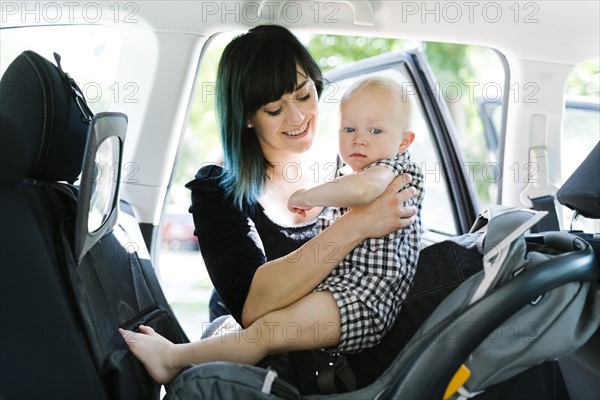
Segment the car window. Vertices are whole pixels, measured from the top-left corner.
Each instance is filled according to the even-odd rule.
[[[119,35],[108,27],[97,25],[54,25],[52,26],[35,26],[24,28],[6,28],[1,30],[0,39],[0,76],[4,71],[19,54],[26,50],[32,50],[54,63],[55,59],[53,53],[58,53],[61,57],[61,64],[63,68],[79,85],[91,110],[95,113],[109,110],[110,104],[121,101],[124,96],[131,96],[137,88],[131,84],[115,82],[121,51],[121,41]]]
[[[598,101],[594,102],[590,99],[584,103],[568,101],[563,118],[563,123],[561,139],[562,154],[561,165],[561,177],[563,182],[572,174],[600,139],[600,116],[598,106]]]
[[[571,72],[565,87],[565,106],[561,134],[561,185],[566,181],[594,147],[600,139],[600,59],[593,59],[580,64]],[[592,232],[600,232],[600,221],[580,217],[577,221],[573,221],[572,228]],[[569,209],[561,206],[561,227],[566,230],[571,227],[573,212]]]
[[[184,187],[203,165],[219,163],[222,159],[219,135],[215,115],[215,88],[216,72],[219,60],[225,46],[239,32],[222,34],[212,37],[203,50],[202,60],[196,78],[195,91],[190,105],[189,118],[179,151],[172,181],[169,190],[161,227],[161,244],[157,263],[160,273],[161,283],[166,297],[187,335],[191,338],[199,338],[209,320],[208,303],[213,286],[207,272],[193,232],[193,219],[188,210],[191,201],[189,190]]]
[[[446,101],[454,124],[458,143],[462,153],[464,162],[478,197],[480,210],[497,201],[498,185],[501,174],[501,167],[496,153],[489,151],[489,139],[486,134],[478,109],[478,102],[482,99],[487,103],[498,103],[497,112],[494,117],[497,123],[496,130],[499,134],[502,111],[502,100],[507,93],[505,85],[505,72],[501,55],[492,49],[486,47],[456,44],[428,43],[425,47],[429,64],[435,77],[440,96]],[[445,52],[458,53],[452,64],[443,61]]]
[[[561,158],[560,181],[556,183],[559,188],[571,175],[593,148],[600,139],[600,73],[599,60],[588,60],[576,67],[569,76],[565,89],[565,100],[561,134]],[[487,98],[481,97],[476,99],[485,134],[487,146],[491,156],[497,155],[502,109],[502,102]],[[600,232],[600,221],[582,218],[572,227],[589,232]],[[561,229],[569,229],[571,225],[572,210],[560,205],[558,211]]]

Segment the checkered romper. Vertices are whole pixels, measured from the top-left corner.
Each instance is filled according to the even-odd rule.
[[[357,352],[377,345],[393,324],[412,284],[418,259],[421,230],[421,202],[424,194],[422,173],[418,165],[410,160],[409,152],[405,152],[392,159],[387,159],[376,162],[367,167],[382,166],[390,168],[396,176],[409,172],[413,178],[412,185],[420,192],[409,200],[406,206],[415,205],[418,211],[417,220],[410,226],[380,238],[373,238],[363,241],[350,253],[345,258],[314,291],[329,290],[333,295],[340,309],[341,324],[340,341],[336,349],[328,349],[337,352]],[[321,230],[327,228],[348,209],[329,207],[319,217]]]

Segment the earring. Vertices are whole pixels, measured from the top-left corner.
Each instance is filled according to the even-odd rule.
[[[247,125],[248,128],[253,128],[254,127],[253,124],[249,123]]]

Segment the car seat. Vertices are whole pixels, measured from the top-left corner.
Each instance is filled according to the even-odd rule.
[[[106,398],[105,389],[97,373],[84,330],[57,261],[61,257],[53,243],[58,222],[48,202],[42,181],[75,181],[81,166],[88,127],[80,118],[80,112],[56,67],[51,68],[35,54],[26,51],[11,64],[0,81],[1,94],[0,103],[1,134],[0,159],[2,170],[0,183],[1,203],[0,245],[2,250],[2,261],[0,269],[0,315],[2,332],[0,366],[0,398],[63,398],[67,395],[73,398]]]
[[[136,329],[139,324],[148,325],[178,344],[188,341],[162,293],[134,216],[119,211],[120,165],[128,119],[121,113],[100,113],[93,116],[75,82],[61,69],[59,56],[56,66],[34,52],[26,51],[16,58],[2,77],[2,164],[2,222],[1,313],[3,338],[0,374],[0,398],[159,398],[159,387],[148,375],[144,367],[129,351],[117,328]],[[75,182],[79,176],[78,187],[66,182]]]

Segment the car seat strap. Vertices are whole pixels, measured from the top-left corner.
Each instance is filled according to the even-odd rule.
[[[57,67],[66,83],[70,88],[73,98],[79,109],[81,114],[81,121],[88,124],[91,122],[94,115],[88,106],[82,91],[77,84],[70,75],[63,70],[61,64],[61,57],[58,53],[54,53],[54,57],[57,64]]]
[[[320,394],[332,394],[345,392],[355,390],[357,387],[356,377],[353,371],[348,364],[345,356],[335,356],[335,361],[331,362],[324,368],[318,371],[317,372],[317,384]],[[338,387],[336,384],[336,378],[342,386],[343,387]]]
[[[560,231],[559,223],[555,203],[554,196],[549,195],[535,198],[530,198],[533,205],[533,209],[537,211],[547,211],[548,215],[531,228],[531,232],[533,233],[549,231]]]

